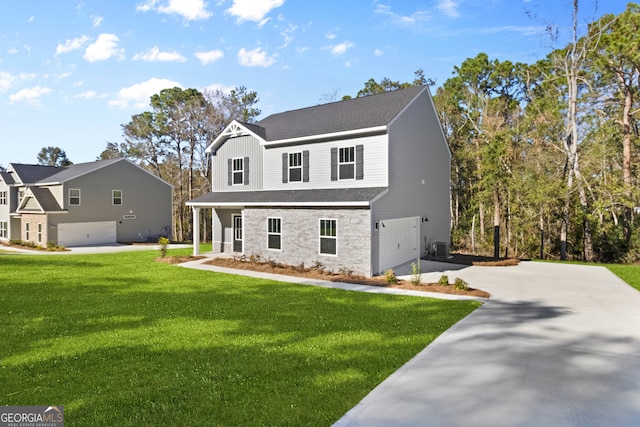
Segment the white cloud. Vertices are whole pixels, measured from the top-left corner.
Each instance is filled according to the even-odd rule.
[[[350,48],[354,46],[354,44],[353,43],[349,41],[345,41],[345,42],[335,45],[329,47],[331,53],[335,56],[343,55]]]
[[[183,62],[187,59],[178,52],[161,52],[157,46],[152,47],[148,52],[136,54],[132,59],[134,61],[141,60],[145,62]]]
[[[460,14],[458,10],[458,2],[454,0],[441,0],[437,6],[438,9],[446,15],[452,18],[457,18]]]
[[[296,30],[297,30],[297,26],[292,24],[288,24],[290,25],[280,33],[284,38],[284,42],[282,46],[280,46],[280,48],[284,48],[288,46],[293,40],[293,35]]]
[[[208,18],[213,14],[207,10],[207,4],[202,0],[169,0],[165,5],[158,5],[158,0],[148,0],[148,1],[141,3],[136,6],[136,10],[142,12],[147,12],[151,10],[155,10],[160,13],[171,14],[177,14],[189,21],[194,20],[202,20]]]
[[[92,19],[93,27],[97,27],[100,26],[104,18],[100,16],[95,16],[95,15],[91,17]]]
[[[384,53],[384,51],[380,49],[375,49],[374,51],[374,55],[377,56],[382,56]]]
[[[119,39],[115,34],[103,33],[98,36],[98,38],[96,42],[88,46],[83,57],[88,61],[93,62],[107,60],[113,57],[119,60],[124,59],[124,49],[119,47],[118,48]]]
[[[14,82],[19,81],[23,81],[30,80],[36,77],[36,75],[32,73],[22,73],[18,75],[14,75],[10,73],[0,71],[0,92],[6,91],[12,86]]]
[[[31,23],[35,20],[35,16],[30,16],[27,21],[30,23]]]
[[[18,49],[14,48],[10,48],[7,52],[8,54],[13,55],[18,53],[19,52]]]
[[[375,9],[375,13],[381,14],[389,18],[391,22],[397,25],[406,26],[410,26],[424,23],[428,22],[432,20],[432,14],[427,11],[417,11],[410,15],[401,15],[396,13],[392,11],[390,6],[381,4],[377,4]],[[445,2],[448,0],[444,0]]]
[[[149,106],[150,98],[153,95],[158,93],[163,89],[177,87],[181,87],[180,83],[166,79],[160,79],[154,77],[144,82],[135,84],[129,87],[121,88],[116,99],[108,102],[110,106],[123,109],[129,108],[142,109]]]
[[[215,62],[222,58],[225,54],[220,50],[210,50],[212,51],[200,52],[195,52],[194,55],[203,65],[207,65]]]
[[[336,38],[337,36],[337,35],[331,32],[330,32],[325,35],[325,36],[327,39],[332,40]]]
[[[269,56],[266,51],[264,51],[259,48],[249,51],[248,52],[245,48],[241,48],[238,53],[238,60],[241,65],[249,67],[257,66],[268,67],[276,62],[275,55]]]
[[[66,53],[83,48],[84,46],[90,39],[88,36],[84,35],[81,37],[73,39],[69,39],[63,44],[58,44],[56,48],[56,54]]]
[[[90,90],[85,92],[84,92],[77,95],[74,97],[79,98],[90,99],[95,98],[98,96],[96,91]]]
[[[233,4],[226,12],[237,18],[237,22],[240,23],[247,21],[259,22],[263,21],[265,17],[271,10],[281,6],[284,4],[285,0],[233,0]],[[264,25],[265,21],[260,24]]]
[[[40,106],[41,102],[40,98],[45,95],[51,92],[51,88],[37,86],[32,88],[26,88],[21,90],[16,93],[9,96],[9,103],[12,104],[15,102],[19,102],[23,101],[31,105]]]

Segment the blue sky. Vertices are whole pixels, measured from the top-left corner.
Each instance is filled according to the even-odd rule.
[[[121,128],[133,115],[149,109],[149,97],[167,87],[227,90],[242,85],[259,93],[262,116],[317,104],[331,95],[355,95],[369,78],[411,81],[415,70],[420,69],[441,85],[461,62],[484,51],[491,58],[531,63],[545,56],[552,48],[544,29],[547,23],[559,26],[561,38],[556,47],[564,45],[572,14],[570,0],[142,0],[138,1],[112,0],[21,0],[4,6],[0,19],[0,143],[4,150],[0,163],[36,163],[37,154],[43,146],[60,146],[74,163],[94,161],[109,142],[123,142]],[[583,23],[607,13],[621,14],[628,1],[610,0],[598,2],[598,11],[592,1],[581,1]]]

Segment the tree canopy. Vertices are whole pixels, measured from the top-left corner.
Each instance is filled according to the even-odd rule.
[[[37,155],[37,161],[39,165],[50,166],[68,166],[73,164],[67,157],[65,151],[58,147],[47,146],[49,147],[43,147]]]

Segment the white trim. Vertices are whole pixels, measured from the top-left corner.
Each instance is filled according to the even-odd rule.
[[[119,190],[115,189],[113,190],[112,191],[112,206],[123,206],[124,204],[123,190]],[[117,191],[121,192],[120,193],[120,198],[119,196],[120,202],[120,204],[115,204],[115,194],[113,194]]]
[[[262,138],[252,131],[236,120],[233,120],[214,140],[210,145],[206,147],[205,152],[210,153],[214,152],[230,138],[235,137],[246,135],[252,136],[259,141],[264,141]]]
[[[388,129],[387,125],[366,128],[322,134],[318,134],[301,137],[292,138],[270,141],[266,141],[259,137],[260,144],[266,147],[280,145],[309,142],[316,140],[323,140],[344,139],[350,137],[355,137],[359,135],[374,134],[382,134],[386,133]]]
[[[338,146],[337,149],[337,181],[356,181],[356,145],[348,145],[346,146]],[[353,177],[349,178],[342,178],[340,165],[353,165]],[[353,150],[353,160],[349,162],[341,162],[340,158],[342,150]]]
[[[81,189],[77,188],[68,188],[67,195],[67,203],[69,207],[72,206],[81,206]],[[71,191],[73,190],[77,190],[78,192],[78,204],[72,204],[71,201]]]
[[[244,163],[245,159],[244,157],[235,157],[231,158],[231,182],[232,186],[239,186],[244,185],[245,179],[244,173],[245,167]],[[241,173],[242,178],[240,183],[235,183],[235,173],[237,172]],[[241,162],[241,167],[240,171],[235,169],[235,164],[236,160],[240,160]]]
[[[287,153],[287,179],[288,179],[287,183],[296,182],[303,182],[304,178],[303,151],[295,151]],[[292,155],[300,155],[300,165],[291,167],[291,161]],[[299,169],[300,173],[300,180],[291,180],[291,173],[292,169]]]

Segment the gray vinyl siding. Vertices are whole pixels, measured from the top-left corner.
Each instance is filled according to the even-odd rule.
[[[346,188],[387,187],[387,167],[388,163],[387,140],[387,135],[374,135],[365,137],[326,142],[317,142],[284,147],[267,148],[264,152],[264,166],[265,170],[264,183],[264,190],[297,189]],[[336,148],[363,145],[364,169],[364,179],[343,180],[331,181],[331,148]],[[309,150],[309,182],[294,182],[282,183],[282,153],[300,152]]]
[[[233,251],[233,215],[241,215],[242,211],[239,209],[212,209],[213,213],[212,224],[212,241],[213,243],[212,252],[216,253]]]
[[[225,191],[250,191],[261,190],[263,186],[262,160],[263,156],[263,149],[254,137],[247,135],[228,139],[217,151],[212,157],[212,183],[214,192]],[[228,163],[229,159],[246,157],[249,159],[249,169],[248,184],[244,185],[228,185],[228,176],[229,170]],[[278,162],[273,165],[273,173],[281,177],[279,165],[282,160],[278,159]]]
[[[50,214],[50,240],[57,241],[57,223],[67,223],[117,221],[117,241],[122,242],[143,241],[161,234],[163,227],[172,227],[172,189],[170,185],[127,161],[121,161],[66,182],[56,194],[62,198],[61,208],[69,210],[66,214]],[[80,189],[81,201],[80,206],[69,206],[68,201],[68,189]],[[114,206],[112,203],[112,190],[122,190],[123,204]],[[125,216],[135,215],[135,219],[125,219]]]
[[[429,94],[426,90],[408,106],[403,113],[392,122],[389,128],[389,192],[374,203],[372,210],[372,224],[379,220],[417,216],[429,218],[427,222],[421,222],[420,251],[421,256],[425,253],[425,240],[450,242],[450,153]],[[372,256],[373,270],[377,273],[379,252],[378,232],[372,231]]]

